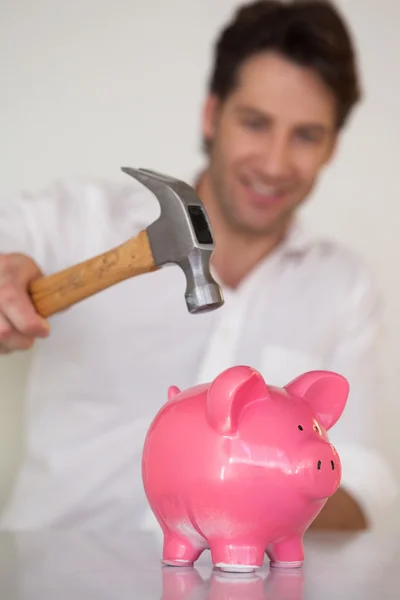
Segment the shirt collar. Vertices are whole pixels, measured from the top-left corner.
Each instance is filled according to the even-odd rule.
[[[273,264],[276,259],[302,256],[310,249],[315,242],[311,233],[305,226],[303,222],[296,216],[287,232],[286,236],[269,256],[268,255],[257,264],[245,277],[241,284],[236,289],[232,289],[223,284],[214,268],[210,265],[211,274],[214,278],[223,288],[226,299],[233,296],[241,295],[251,288],[254,282],[258,281],[261,273],[264,273],[269,264]]]
[[[295,254],[302,254],[309,250],[315,242],[315,239],[309,230],[299,216],[296,215],[285,237],[280,244],[280,248],[283,253],[288,255]]]

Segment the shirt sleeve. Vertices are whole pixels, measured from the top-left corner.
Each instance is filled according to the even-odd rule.
[[[84,247],[85,239],[88,229],[88,215],[89,211],[86,186],[74,183],[59,181],[36,193],[20,192],[13,195],[0,197],[0,253],[21,253],[30,256],[46,274],[69,265],[73,262],[79,248]]]
[[[342,464],[342,487],[350,493],[363,509],[371,525],[378,525],[393,505],[399,494],[399,485],[384,450],[382,428],[378,425],[382,420],[382,405],[380,400],[387,394],[381,366],[381,345],[382,337],[381,312],[382,302],[372,276],[362,268],[352,280],[351,292],[343,303],[344,313],[341,317],[336,346],[332,356],[330,369],[346,377],[350,385],[349,397],[343,415],[329,433],[330,439],[338,451]]]

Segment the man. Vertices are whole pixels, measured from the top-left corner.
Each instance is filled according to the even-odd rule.
[[[248,364],[260,370],[269,382],[280,386],[306,370],[323,368],[339,372],[350,380],[351,392],[345,413],[329,434],[343,461],[343,484],[313,525],[322,528],[364,529],[377,523],[398,490],[374,437],[374,414],[378,397],[375,348],[378,325],[378,305],[374,286],[366,268],[350,252],[331,242],[311,238],[298,223],[297,213],[333,156],[341,132],[360,96],[359,83],[352,43],[343,20],[331,3],[316,1],[290,3],[268,0],[242,6],[218,39],[210,88],[203,115],[203,133],[208,162],[196,185],[210,217],[216,241],[212,267],[224,290],[226,303],[219,311],[197,316],[188,315],[184,302],[184,278],[179,269],[166,269],[119,284],[52,318],[51,327],[36,314],[26,293],[28,283],[42,272],[50,273],[107,250],[139,232],[157,217],[157,201],[140,185],[124,179],[121,183],[64,181],[31,199],[21,196],[3,201],[0,210],[0,334],[3,353],[36,346],[27,391],[26,456],[1,522],[2,528],[76,527],[125,529],[140,526],[147,509],[141,481],[141,449],[148,425],[165,399],[169,384],[182,387],[209,380],[231,364]]]

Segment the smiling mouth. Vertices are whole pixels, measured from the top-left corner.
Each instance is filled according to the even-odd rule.
[[[266,184],[257,180],[243,180],[242,185],[244,186],[252,204],[265,206],[274,204],[283,199],[287,194],[287,190],[281,186],[279,187],[275,185]]]

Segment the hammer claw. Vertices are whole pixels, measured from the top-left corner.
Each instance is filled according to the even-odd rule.
[[[122,171],[136,179],[155,195],[161,207],[160,217],[146,229],[147,235],[155,265],[159,267],[169,264],[175,264],[181,267],[186,276],[187,286],[185,296],[189,312],[195,313],[213,310],[221,306],[224,302],[222,291],[210,272],[210,258],[214,248],[214,242],[208,217],[201,200],[194,189],[186,183],[178,179],[153,170],[141,168],[122,167]]]
[[[177,182],[178,180],[177,179],[163,173],[149,169],[141,168],[136,171],[138,172],[149,177],[151,177],[167,184],[172,184]]]
[[[158,196],[158,195],[165,187],[166,181],[161,178],[160,176],[156,176],[156,173],[146,169],[136,169],[129,167],[122,167],[122,171],[134,178],[146,187],[152,192]]]
[[[123,167],[122,171],[130,175],[144,185],[151,191],[157,195],[161,193],[164,197],[168,190],[180,196],[181,201],[186,202],[190,200],[195,203],[199,203],[199,198],[193,198],[193,188],[183,181],[174,177],[165,174],[160,172],[144,168],[135,169],[130,167]]]

